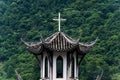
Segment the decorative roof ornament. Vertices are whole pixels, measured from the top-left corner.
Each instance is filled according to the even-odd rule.
[[[62,19],[60,15],[60,11],[58,14],[58,19],[53,19],[54,21],[58,21],[58,25],[59,29],[57,30],[61,31],[61,21],[65,21],[67,19]]]

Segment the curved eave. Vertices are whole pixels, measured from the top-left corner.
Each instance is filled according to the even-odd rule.
[[[40,55],[40,53],[41,53],[43,49],[42,50],[42,46],[40,46],[36,48],[34,47],[36,46],[34,46],[27,47],[28,50],[35,55]]]
[[[79,43],[79,38],[78,40],[74,40],[70,37],[62,32],[61,33],[64,37],[69,43],[77,45],[75,44]]]
[[[44,42],[48,44],[53,43],[51,42],[59,36],[59,34],[64,37],[66,41],[72,44],[76,44],[80,41],[78,40],[74,41],[76,40],[74,40],[70,37],[62,32],[56,32],[56,33],[46,39],[45,40]]]
[[[42,42],[34,43],[28,44],[30,43],[26,42],[22,39],[21,38],[21,43],[22,41],[28,50],[30,52],[35,55],[40,55],[40,53],[41,53],[43,49],[42,44]]]
[[[46,39],[45,38],[45,42],[50,43],[55,37],[56,39],[56,37],[58,34],[58,32],[55,33]]]
[[[79,51],[85,54],[91,51],[92,48],[97,41],[98,39],[97,37],[96,40],[89,43],[90,44],[83,43],[79,43]]]

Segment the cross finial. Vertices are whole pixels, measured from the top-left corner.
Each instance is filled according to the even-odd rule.
[[[60,31],[62,30],[60,29],[61,27],[61,21],[65,21],[67,19],[62,19],[60,16],[60,11],[58,14],[58,19],[53,19],[54,21],[58,21],[59,32]]]

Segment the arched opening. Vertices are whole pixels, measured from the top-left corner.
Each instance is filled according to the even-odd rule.
[[[71,68],[71,77],[74,78],[74,57],[72,57]]]
[[[63,78],[63,59],[60,55],[57,59],[56,64],[56,71],[57,75],[55,76],[58,78]]]
[[[48,75],[48,58],[46,56],[45,61],[45,76],[47,79]]]

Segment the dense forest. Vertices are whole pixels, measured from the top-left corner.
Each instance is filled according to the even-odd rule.
[[[15,71],[16,70],[20,73],[23,79],[24,80],[39,80],[40,70],[38,63],[34,56],[29,53],[22,43],[21,44],[20,38],[22,38],[26,41],[35,42],[40,40],[41,35],[45,38],[58,31],[58,24],[51,19],[56,18],[57,18],[58,12],[62,12],[61,13],[62,18],[68,19],[64,22],[62,22],[61,31],[62,31],[70,36],[76,40],[79,36],[81,42],[88,42],[93,41],[97,37],[99,38],[93,49],[85,58],[80,66],[79,79],[82,80],[95,80],[96,76],[102,72],[100,71],[103,71],[103,75],[102,80],[120,80],[120,0],[0,0],[0,80],[17,80],[16,76]]]

